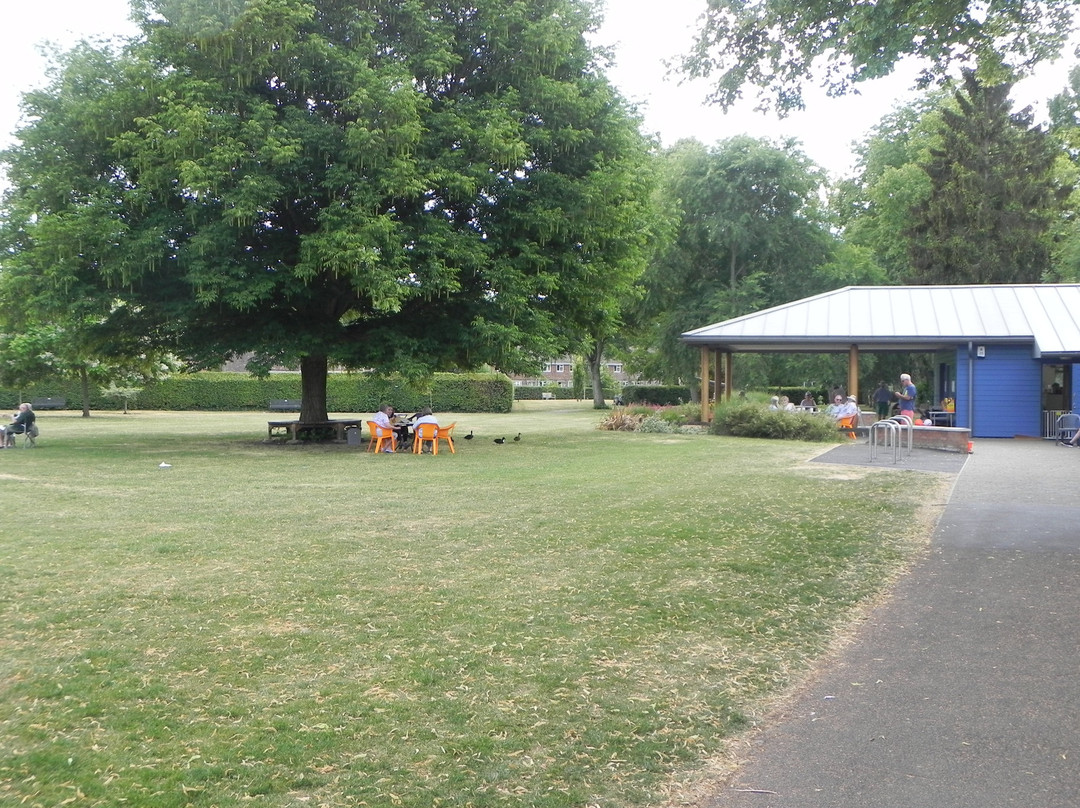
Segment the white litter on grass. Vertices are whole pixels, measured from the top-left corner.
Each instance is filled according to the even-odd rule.
[[[161,469],[167,469],[172,467],[171,464],[165,463],[167,462],[161,462],[158,467]]]

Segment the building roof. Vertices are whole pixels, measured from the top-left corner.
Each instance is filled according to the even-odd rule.
[[[1034,357],[1080,357],[1080,284],[1050,284],[1042,285],[994,285],[847,287],[686,332],[681,336],[684,342],[730,352],[844,352],[853,344],[863,351],[939,350],[955,348],[958,343],[1031,343]]]

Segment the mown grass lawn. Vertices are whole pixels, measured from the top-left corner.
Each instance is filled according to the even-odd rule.
[[[457,454],[374,456],[352,446],[264,446],[266,413],[42,414],[39,449],[0,452],[0,488],[4,509],[0,556],[0,804],[35,806],[641,806],[661,804],[672,787],[724,749],[725,740],[821,655],[858,605],[875,595],[924,543],[910,522],[935,479],[899,486],[898,473],[805,463],[826,446],[709,437],[597,431],[600,412],[568,402],[535,402],[509,415],[457,415]]]

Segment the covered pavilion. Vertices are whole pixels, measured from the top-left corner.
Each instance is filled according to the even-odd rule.
[[[732,362],[733,353],[846,353],[848,357],[847,392],[859,397],[859,354],[882,352],[926,352],[935,355],[935,380],[915,380],[922,385],[919,400],[934,403],[947,396],[956,401],[955,425],[969,429],[973,437],[1046,436],[1061,413],[1076,412],[1080,401],[1080,330],[1080,284],[1021,284],[1015,285],[968,285],[847,287],[685,332],[682,341],[700,347],[702,419],[710,420],[709,394],[711,382],[729,399],[734,385]]]

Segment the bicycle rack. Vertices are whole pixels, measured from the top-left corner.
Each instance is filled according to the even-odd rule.
[[[899,463],[902,459],[902,439],[906,430],[907,436],[907,455],[911,454],[913,450],[913,429],[911,419],[907,416],[897,416],[893,418],[879,421],[872,424],[869,429],[870,461],[876,461],[879,442],[879,434],[883,439],[883,445],[887,450],[890,446],[893,451],[893,463]]]

